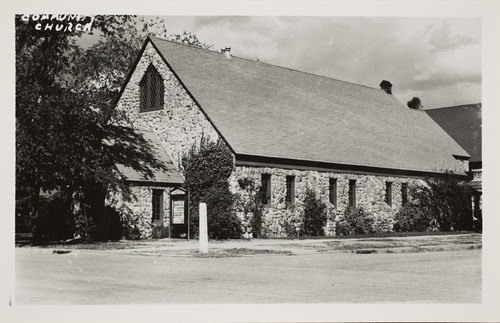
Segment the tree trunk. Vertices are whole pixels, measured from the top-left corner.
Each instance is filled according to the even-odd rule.
[[[41,188],[39,186],[35,186],[30,195],[31,203],[31,207],[32,229],[32,244],[38,244],[41,240],[41,230],[40,207],[40,192]]]

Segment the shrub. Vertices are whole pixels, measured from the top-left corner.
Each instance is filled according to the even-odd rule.
[[[135,217],[129,217],[129,219],[126,219],[123,224],[123,234],[125,239],[130,240],[140,240],[141,238],[141,232],[138,224],[139,220]]]
[[[472,192],[471,188],[465,185],[465,182],[454,175],[446,172],[445,174],[424,180],[426,184],[411,190],[411,194],[417,206],[424,212],[429,212],[429,214],[436,222],[440,231],[472,229],[472,215],[471,200]]]
[[[83,210],[77,211],[74,217],[75,225],[75,230],[76,234],[80,236],[84,242],[92,242],[94,237],[93,234],[96,228],[92,217],[87,215],[87,213]]]
[[[169,233],[167,228],[165,226],[161,225],[154,225],[152,229],[152,233],[151,238],[154,239],[160,239],[167,238]]]
[[[284,232],[285,232],[288,237],[294,237],[299,236],[304,234],[304,214],[300,214],[297,212],[290,212],[292,213],[288,213],[288,217],[284,219],[282,227]]]
[[[354,208],[350,207],[346,209],[346,210],[342,218],[339,219],[336,223],[336,234],[339,235],[365,234],[370,233],[374,233],[373,221],[373,217],[368,213],[361,207]]]
[[[233,158],[232,154],[225,144],[220,140],[216,142],[209,141],[202,136],[199,147],[193,146],[182,159],[182,166],[184,171],[185,179],[184,187],[190,190],[191,205],[190,206],[191,221],[190,223],[192,236],[197,236],[199,228],[199,203],[203,202],[207,203],[208,231],[209,237],[218,239],[239,237],[241,229],[239,220],[233,211],[234,198],[233,194],[229,191],[228,179],[233,169]]]
[[[241,222],[234,212],[232,207],[234,202],[234,195],[230,192],[228,182],[225,181],[217,183],[207,191],[201,201],[207,203],[207,211],[208,233],[209,238],[214,239],[220,239],[239,238],[241,234]]]
[[[327,208],[325,203],[320,199],[316,195],[315,191],[307,187],[305,194],[304,205],[304,210],[303,231],[305,235],[317,236],[321,236],[325,234],[324,229],[326,225],[327,219]]]
[[[396,213],[394,219],[395,220],[394,227],[395,232],[419,232],[435,230],[437,226],[435,221],[429,212],[418,206],[414,204],[406,204]]]
[[[479,209],[475,212],[475,219],[473,222],[473,227],[474,231],[478,232],[482,232],[482,211],[483,210]]]
[[[260,185],[256,184],[254,178],[250,177],[238,178],[238,183],[241,189],[247,191],[249,195],[249,199],[244,203],[243,208],[243,212],[247,214],[251,213],[250,225],[254,237],[258,237],[262,236],[263,210],[264,207],[262,201],[262,197],[265,193]]]

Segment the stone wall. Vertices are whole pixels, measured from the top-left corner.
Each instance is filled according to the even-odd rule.
[[[137,227],[141,239],[151,238],[152,232],[154,226],[163,224],[167,229],[169,225],[170,205],[170,192],[174,189],[170,188],[151,186],[145,186],[129,185],[125,190],[118,187],[109,189],[106,199],[105,204],[112,207],[118,211],[121,217],[122,221],[130,227]],[[163,198],[163,222],[153,222],[152,217],[152,198],[154,189],[164,189]]]
[[[401,205],[401,183],[413,181],[406,178],[326,172],[293,170],[276,168],[236,167],[230,179],[231,190],[239,196],[241,203],[237,210],[238,216],[242,219],[245,237],[251,237],[252,233],[249,224],[252,214],[245,214],[240,205],[250,198],[248,193],[239,188],[237,179],[243,177],[253,177],[260,186],[261,174],[272,174],[272,206],[265,209],[263,232],[270,236],[284,236],[292,234],[300,227],[302,219],[304,194],[307,187],[313,188],[323,201],[328,201],[328,192],[329,178],[337,178],[337,207],[328,206],[328,222],[324,232],[329,235],[335,235],[334,219],[343,215],[348,203],[348,184],[350,179],[357,179],[357,205],[363,207],[369,212],[373,213],[380,230],[392,230],[392,215]],[[117,105],[117,111],[126,115],[128,121],[133,127],[152,130],[159,135],[163,147],[170,156],[175,166],[180,168],[182,156],[194,145],[198,145],[203,136],[215,142],[219,139],[218,133],[191,98],[151,44],[148,44],[133,73]],[[152,225],[152,187],[144,186],[130,186],[130,197],[118,197],[124,194],[120,191],[110,192],[109,203],[117,208],[126,219],[136,218],[141,232],[141,237],[150,237]],[[161,75],[164,85],[164,108],[158,111],[140,112],[140,81],[151,63]],[[295,176],[295,204],[291,206],[285,203],[286,179],[288,175]],[[392,208],[385,203],[385,184],[388,180],[392,182]],[[169,214],[169,194],[164,195],[165,215]],[[164,216],[165,224],[168,225],[168,216]]]
[[[151,130],[158,134],[161,139],[163,147],[170,156],[175,166],[179,167],[182,157],[194,144],[198,144],[202,136],[216,142],[220,137],[211,124],[177,79],[151,44],[149,43],[138,63],[117,105],[118,112],[124,113],[133,127]],[[151,63],[161,75],[164,85],[164,109],[155,111],[140,112],[139,108],[140,102],[140,89],[139,84]]]
[[[213,141],[217,141],[220,137],[214,128],[189,95],[152,45],[148,44],[121,96],[116,108],[118,113],[126,116],[127,123],[135,128],[151,130],[160,137],[162,146],[172,160],[174,166],[181,170],[182,157],[194,145],[198,146],[202,137],[208,138]],[[150,238],[152,231],[152,190],[158,187],[148,186],[132,186],[126,194],[118,189],[110,190],[108,205],[113,205],[127,221],[132,221],[135,217],[142,238]],[[162,110],[144,112],[140,112],[140,82],[151,63],[163,78],[164,90],[164,106]],[[170,207],[169,193],[171,189],[167,189],[164,195],[164,225],[168,226]]]
[[[417,179],[393,176],[368,175],[345,173],[325,172],[263,167],[249,167],[237,166],[230,179],[230,185],[232,192],[238,195],[241,200],[249,199],[249,193],[239,187],[237,179],[252,178],[260,185],[262,174],[271,174],[272,198],[271,207],[265,207],[263,233],[273,237],[281,237],[289,235],[298,230],[302,222],[303,204],[306,188],[314,189],[318,197],[328,205],[328,220],[324,231],[328,235],[335,235],[335,220],[342,217],[348,205],[349,180],[356,180],[356,206],[362,207],[374,216],[374,224],[377,231],[382,232],[392,231],[393,217],[402,205],[402,183],[406,183],[410,186],[416,184]],[[286,189],[286,176],[295,176],[295,204],[291,206],[287,205],[285,201]],[[337,178],[337,208],[329,203],[329,178]],[[249,226],[249,221],[252,215],[245,214],[240,207],[237,212],[243,223],[243,227],[246,237],[250,237],[252,232]],[[392,182],[392,207],[386,203],[386,182]]]

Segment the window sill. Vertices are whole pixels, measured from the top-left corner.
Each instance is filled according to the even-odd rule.
[[[163,108],[158,108],[160,109],[148,110],[139,110],[139,113],[145,113],[158,112],[163,111]]]

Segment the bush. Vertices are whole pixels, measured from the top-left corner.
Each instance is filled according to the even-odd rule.
[[[362,207],[358,207],[354,208],[350,207],[346,209],[346,210],[342,218],[339,219],[336,223],[336,234],[339,235],[365,234],[370,233],[374,233],[373,218],[370,213],[366,213]]]
[[[234,212],[232,207],[234,202],[234,195],[230,192],[228,182],[225,181],[215,184],[212,188],[208,189],[201,201],[207,203],[207,211],[208,233],[209,238],[214,239],[219,239],[240,238],[241,232],[241,222]]]
[[[262,202],[263,198],[262,198],[265,193],[262,187],[256,184],[254,178],[250,177],[246,177],[244,178],[239,178],[238,183],[241,189],[247,191],[249,195],[249,199],[243,206],[243,212],[247,214],[251,213],[250,225],[254,237],[258,237],[262,236],[263,212],[264,207]]]
[[[191,220],[190,224],[191,228],[192,236],[197,236],[199,228],[199,202],[207,202],[208,232],[210,238],[224,239],[229,238],[239,238],[241,232],[241,228],[239,218],[233,213],[234,195],[229,191],[228,179],[232,172],[233,168],[233,158],[232,154],[225,144],[220,140],[214,143],[202,137],[199,147],[193,146],[189,151],[182,159],[182,165],[184,170],[185,180],[184,187],[190,190],[191,203],[190,208]]]
[[[167,238],[169,233],[167,228],[165,226],[161,225],[155,225],[152,229],[152,234],[151,238],[154,239],[160,239]]]
[[[305,235],[317,236],[321,236],[325,235],[324,228],[327,222],[327,208],[325,203],[320,199],[316,195],[315,191],[307,187],[305,194],[304,205],[304,217],[303,230]]]
[[[141,238],[141,232],[138,223],[138,219],[135,217],[131,217],[123,222],[123,234],[125,239],[130,240],[140,240]]]
[[[465,182],[449,172],[442,175],[424,180],[426,184],[412,189],[411,194],[416,206],[425,212],[429,212],[429,216],[433,218],[436,222],[440,231],[461,230],[472,230],[472,215],[471,200],[472,192],[471,188],[465,185]]]
[[[412,204],[406,204],[395,214],[395,218],[394,230],[397,232],[416,232],[431,231],[436,229],[437,227],[436,221],[433,218],[429,213],[429,212],[416,205]]]

